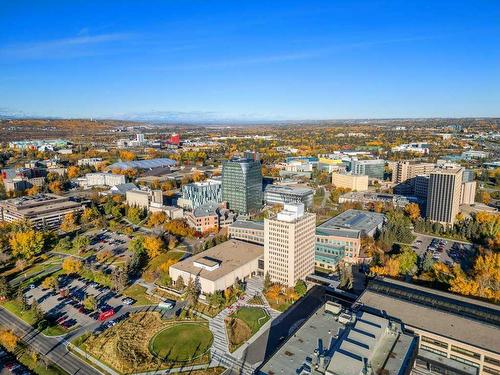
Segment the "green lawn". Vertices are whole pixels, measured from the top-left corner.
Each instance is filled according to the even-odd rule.
[[[63,370],[54,364],[49,365],[46,369],[45,364],[39,363],[35,363],[32,357],[25,352],[17,357],[20,362],[32,370],[32,372],[38,375],[66,375],[67,373]]]
[[[76,325],[70,329],[68,329],[57,324],[53,325],[46,328],[41,332],[47,336],[60,336],[68,333],[74,329],[77,328]]]
[[[175,249],[167,252],[163,253],[156,257],[151,260],[148,264],[146,271],[153,271],[157,269],[160,265],[170,259],[180,260],[185,253],[182,251],[176,251]]]
[[[136,284],[131,286],[124,290],[122,294],[133,299],[137,302],[133,305],[148,305],[157,304],[158,300],[155,298],[146,294],[146,288],[142,286]]]
[[[186,362],[201,356],[209,350],[212,344],[213,336],[207,326],[199,323],[179,323],[165,329],[153,337],[150,343],[150,350],[159,357],[170,362]]]
[[[20,305],[17,301],[13,300],[9,300],[2,303],[1,306],[18,317],[24,321],[28,324],[33,325],[35,322],[35,318],[33,313],[31,310],[23,311],[22,310]]]
[[[251,331],[253,336],[270,318],[266,311],[261,308],[257,307],[243,307],[239,309],[234,313],[229,316],[231,317],[240,319],[247,324]]]

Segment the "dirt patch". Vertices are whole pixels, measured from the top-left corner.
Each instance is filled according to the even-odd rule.
[[[236,318],[229,318],[226,323],[228,328],[229,338],[230,344],[235,347],[240,345],[249,338],[251,337],[252,333],[250,328],[243,320]]]

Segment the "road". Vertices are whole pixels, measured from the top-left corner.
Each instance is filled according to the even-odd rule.
[[[7,327],[12,330],[21,337],[22,341],[29,345],[42,355],[46,356],[69,374],[98,375],[102,373],[85,363],[69,352],[61,338],[47,337],[41,334],[30,326],[18,319],[2,308],[0,311],[0,325]]]

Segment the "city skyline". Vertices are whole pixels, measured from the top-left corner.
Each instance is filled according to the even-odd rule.
[[[359,1],[348,4],[319,1],[305,3],[300,1],[236,4],[222,1],[207,3],[199,2],[136,4],[125,2],[100,4],[93,2],[64,4],[27,2],[4,5],[0,33],[0,113],[7,116],[101,118],[179,121],[261,121],[384,118],[458,117],[498,117],[500,70],[496,63],[500,53],[491,47],[500,43],[500,34],[497,22],[500,6],[492,2],[482,1],[476,3],[443,1],[428,4]]]

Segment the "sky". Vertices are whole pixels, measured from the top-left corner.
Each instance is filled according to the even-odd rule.
[[[163,1],[96,1],[0,0],[0,115],[187,120],[280,120],[427,117],[479,117],[500,116],[500,0],[443,1],[313,0]]]

